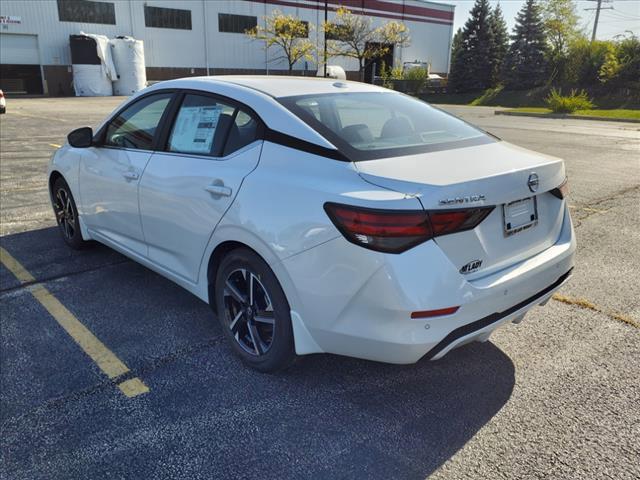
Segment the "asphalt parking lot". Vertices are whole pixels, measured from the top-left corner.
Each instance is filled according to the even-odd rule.
[[[58,236],[46,189],[46,161],[72,128],[96,124],[123,99],[116,98],[8,99],[8,113],[0,118],[0,246],[7,252],[0,267],[0,435],[1,479],[171,478],[422,479],[430,475],[437,479],[492,478],[640,479],[640,125],[622,123],[495,116],[491,107],[445,107],[514,144],[566,159],[571,188],[570,202],[579,244],[575,274],[554,300],[530,313],[525,323],[500,329],[487,343],[463,346],[439,361],[395,366],[328,355],[306,356],[287,372],[266,376],[246,369],[232,355],[208,306],[167,280],[101,245],[79,252],[69,250]],[[79,338],[95,338],[125,367],[109,377],[79,346],[59,318],[76,321],[87,330]],[[141,383],[132,392],[121,385],[135,378]]]

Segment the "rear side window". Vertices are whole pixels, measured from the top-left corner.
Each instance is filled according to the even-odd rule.
[[[187,94],[184,99],[176,117],[168,142],[167,149],[172,152],[202,155],[218,156],[226,156],[254,141],[257,137],[257,122],[252,116],[240,109],[210,96]]]
[[[105,145],[127,148],[147,150],[152,150],[153,141],[158,125],[167,106],[172,96],[171,92],[148,96],[136,102],[118,115],[107,127],[105,138]]]
[[[495,141],[490,136],[463,121],[412,97],[390,92],[364,92],[309,95],[294,97],[287,97],[279,99],[281,103],[317,131],[354,161],[414,154],[424,152],[475,145]]]
[[[224,156],[228,155],[238,150],[251,143],[258,138],[258,121],[252,116],[240,109],[236,111],[236,115],[232,124],[224,150]]]

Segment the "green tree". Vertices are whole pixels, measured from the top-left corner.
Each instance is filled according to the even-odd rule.
[[[578,17],[573,0],[544,0],[541,6],[545,30],[549,46],[548,55],[551,80],[560,83],[566,82],[566,64],[569,44],[580,36],[578,25]]]
[[[586,87],[597,85],[600,80],[602,69],[606,62],[611,59],[611,56],[616,54],[614,42],[597,40],[592,42],[587,37],[582,37],[570,42],[566,65],[566,80],[567,84],[573,87]]]
[[[543,84],[546,78],[546,57],[547,47],[544,26],[539,7],[535,0],[527,0],[525,4],[516,17],[516,24],[511,39],[512,41],[504,63],[503,76],[506,86],[511,89],[527,89]]]
[[[352,58],[358,61],[360,80],[364,81],[365,68],[373,61],[387,54],[393,46],[408,46],[410,41],[408,29],[403,23],[394,21],[385,22],[380,27],[374,27],[372,19],[367,16],[354,14],[345,7],[339,7],[334,21],[324,23],[323,28],[327,38],[328,57],[341,57]]]
[[[619,39],[613,44],[613,48],[608,51],[603,64],[600,69],[599,74],[600,81],[608,85],[629,87],[640,91],[640,39],[634,35],[631,36]]]
[[[264,17],[266,27],[258,26],[246,32],[249,37],[255,40],[264,41],[267,50],[271,47],[277,47],[282,53],[270,60],[273,61],[286,60],[289,72],[293,70],[294,65],[299,61],[304,59],[312,61],[315,48],[315,44],[308,39],[310,25],[291,15],[285,15],[275,9],[269,16]]]
[[[460,57],[463,49],[463,32],[462,28],[459,28],[453,37],[451,50],[450,70],[447,83],[449,91],[460,91],[456,82],[460,76],[460,72],[462,71],[463,67]]]
[[[491,23],[491,12],[488,0],[476,0],[471,12],[470,18],[466,22],[460,39],[458,39],[459,45],[454,45],[455,51],[453,56],[449,81],[449,88],[460,92],[467,91],[484,90],[493,86],[495,65],[493,58],[495,52],[494,35]]]
[[[461,50],[462,45],[463,41],[463,33],[462,28],[459,28],[454,35],[452,40],[451,51],[451,58],[450,62],[452,65],[455,61],[457,56]]]
[[[506,21],[505,22],[500,4],[498,3],[494,9],[490,17],[491,29],[492,27],[494,38],[494,43],[493,41],[494,50],[491,56],[493,65],[493,79],[492,84],[494,86],[500,83],[500,79],[502,68],[509,46],[509,39]]]
[[[579,36],[580,32],[578,28],[578,16],[576,12],[575,4],[573,0],[544,0],[541,6],[545,30],[550,47],[551,53],[556,52],[566,52],[569,42]]]

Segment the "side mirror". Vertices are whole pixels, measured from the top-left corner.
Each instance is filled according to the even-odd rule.
[[[93,132],[91,127],[82,127],[72,131],[68,134],[67,139],[69,143],[72,147],[79,148],[86,148],[92,146],[93,136]]]

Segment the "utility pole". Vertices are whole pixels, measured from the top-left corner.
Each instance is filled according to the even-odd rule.
[[[588,11],[591,10],[595,10],[596,12],[593,28],[591,42],[595,41],[596,37],[598,23],[599,21],[600,11],[604,9],[609,9],[613,10],[613,7],[602,7],[602,2],[609,3],[613,0],[590,0],[591,1],[597,1],[597,8],[589,8],[584,10]]]
[[[326,79],[327,75],[327,37],[326,30],[327,29],[323,28],[324,34],[324,45],[323,64],[323,68],[324,70],[323,75]],[[328,20],[328,2],[329,1],[325,0],[324,13],[324,17],[325,27]]]

